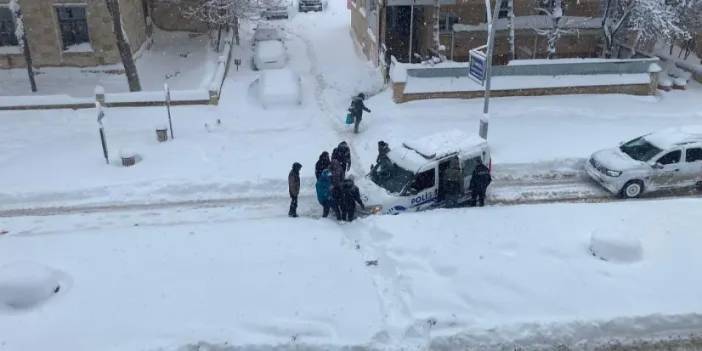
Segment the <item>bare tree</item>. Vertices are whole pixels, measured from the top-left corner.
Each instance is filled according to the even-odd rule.
[[[130,92],[141,91],[141,86],[136,66],[132,55],[131,48],[128,42],[122,26],[122,19],[118,0],[105,0],[109,12],[112,18],[113,30],[115,37],[116,43],[127,78]]]
[[[507,0],[508,16],[508,24],[507,22],[508,30],[509,52],[509,60],[516,60],[515,39],[515,26],[514,22],[515,18],[514,9],[514,0]]]
[[[664,40],[669,42],[675,38],[690,38],[690,33],[680,25],[677,9],[679,5],[673,1],[651,0],[605,0],[605,6],[602,24],[604,33],[605,45],[603,56],[611,57],[615,43],[629,33],[635,33],[634,48],[641,42],[648,42],[652,40]]]
[[[681,46],[680,47],[679,57],[684,55],[685,60],[695,50],[697,45],[702,45],[702,43],[697,43],[695,39],[695,33],[702,33],[702,0],[669,0],[669,4],[673,7],[677,17],[679,26],[690,36],[686,38],[674,36],[670,42],[670,54],[673,55],[673,48],[677,45]]]
[[[239,46],[239,20],[243,18],[249,18],[257,16],[266,7],[275,3],[275,0],[198,0],[193,4],[184,8],[183,11],[186,17],[200,21],[207,24],[211,27],[215,27],[217,31],[216,47],[219,51],[223,31],[233,28],[235,39],[235,43]]]
[[[432,46],[437,56],[441,52],[440,47],[441,47],[440,36],[440,10],[441,12],[440,0],[434,0],[434,6],[432,16]]]
[[[33,63],[31,53],[25,31],[21,8],[17,1],[18,0],[11,0],[9,4],[10,12],[11,10],[15,23],[15,36],[23,54],[25,60],[30,86],[32,92],[37,92],[37,88],[35,80],[35,76],[33,68]]]
[[[537,8],[537,11],[543,14],[547,17],[550,26],[546,29],[536,29],[537,34],[547,37],[548,49],[547,59],[552,59],[556,57],[557,51],[557,43],[561,36],[570,32],[567,30],[562,28],[560,24],[563,14],[563,7],[562,0],[538,0],[540,7]]]

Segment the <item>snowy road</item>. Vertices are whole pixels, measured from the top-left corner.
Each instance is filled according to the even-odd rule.
[[[489,205],[512,205],[544,203],[588,202],[595,203],[621,201],[638,201],[636,200],[623,200],[609,193],[593,181],[583,172],[578,172],[558,175],[554,173],[533,173],[517,172],[518,166],[505,167],[514,173],[496,173],[494,181],[490,187],[487,200]],[[82,213],[90,213],[168,209],[218,208],[231,207],[243,209],[253,218],[283,216],[290,200],[286,195],[276,196],[264,196],[239,196],[187,199],[175,201],[107,203],[61,206],[51,206],[23,208],[10,208],[0,209],[0,218],[27,216],[49,216]],[[656,200],[683,197],[702,197],[702,193],[695,188],[645,194],[641,200]],[[316,195],[303,193],[300,197],[301,216],[319,217]],[[524,167],[528,170],[532,167]]]

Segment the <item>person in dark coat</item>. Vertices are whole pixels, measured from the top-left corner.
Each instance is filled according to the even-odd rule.
[[[390,73],[392,62],[392,55],[390,51],[391,50],[385,50],[384,56],[385,70],[385,82],[386,84],[390,82]]]
[[[330,164],[331,177],[332,185],[336,186],[340,186],[345,177],[345,170],[342,165],[338,158],[332,157]]]
[[[345,172],[350,171],[351,165],[351,151],[346,141],[342,141],[335,149],[336,153],[336,157],[342,165],[345,171]]]
[[[472,174],[472,177],[470,181],[469,189],[471,192],[471,196],[470,205],[474,206],[477,204],[482,207],[484,204],[485,197],[487,188],[491,182],[491,176],[488,167],[484,165],[481,159],[478,159],[478,163]]]
[[[322,217],[325,218],[328,216],[330,208],[332,207],[332,201],[333,203],[332,194],[331,172],[328,168],[322,171],[322,172],[316,183],[316,190],[318,202],[322,205],[323,209],[323,213]]]
[[[343,220],[340,206],[342,202],[342,193],[341,188],[342,190],[341,184],[337,185],[332,185],[331,190],[331,202],[330,206],[334,213],[338,221],[342,221]]]
[[[370,112],[372,111],[366,107],[363,102],[366,97],[364,93],[361,93],[356,96],[352,98],[351,106],[349,109],[349,111],[353,117],[354,121],[354,133],[358,133],[360,124],[362,120],[363,111]]]
[[[320,154],[319,159],[315,165],[315,175],[317,180],[319,180],[320,176],[324,170],[329,168],[331,164],[330,158],[328,152],[325,151]]]
[[[376,160],[376,164],[380,164],[382,160],[383,161],[389,161],[388,155],[390,151],[390,149],[389,145],[385,142],[381,140],[381,141],[378,142],[378,155]]]
[[[358,187],[354,184],[353,177],[351,177],[342,181],[341,192],[341,202],[340,206],[341,210],[341,216],[344,221],[352,222],[355,218],[356,203],[358,203],[361,207],[365,209],[365,205],[363,204]]]
[[[300,188],[300,177],[299,173],[302,167],[300,163],[296,162],[292,165],[292,169],[289,174],[288,180],[289,188],[289,192],[291,199],[290,207],[288,215],[291,217],[298,217],[296,212],[297,208],[298,197]]]

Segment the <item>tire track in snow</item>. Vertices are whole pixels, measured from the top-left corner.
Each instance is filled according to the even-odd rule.
[[[385,251],[371,244],[373,240],[373,228],[363,224],[361,220],[350,224],[343,224],[341,228],[347,241],[360,253],[362,260],[372,272],[373,285],[375,286],[382,315],[385,329],[374,337],[374,341],[378,343],[396,345],[403,338],[405,331],[399,326],[406,325],[413,320],[409,307],[405,302],[397,288],[400,283],[396,265]],[[315,77],[315,99],[322,115],[326,115],[329,121],[341,140],[347,140],[352,152],[352,167],[355,174],[363,174],[360,164],[360,159],[353,150],[353,138],[347,139],[343,135],[345,126],[335,117],[332,109],[324,94],[330,88],[324,77],[318,70],[319,61],[311,41],[302,35],[291,30],[290,32],[305,43],[311,66],[310,73]],[[351,226],[365,225],[361,235],[371,237],[366,240],[355,232],[350,230]],[[428,343],[424,345],[411,345],[413,349],[419,349],[428,348]],[[368,264],[375,261],[378,266]],[[392,235],[387,232],[383,235]]]
[[[330,87],[326,80],[319,70],[319,60],[315,51],[313,44],[310,39],[299,33],[292,28],[288,27],[288,31],[303,42],[306,47],[306,51],[310,64],[310,74],[314,77],[315,83],[315,99],[321,114],[326,116],[329,123],[336,132],[339,139],[347,141],[351,150],[352,160],[352,170],[355,175],[364,175],[363,170],[359,165],[361,164],[360,159],[353,150],[354,145],[353,138],[346,138],[348,131],[345,124],[335,116],[334,110],[326,99],[324,93],[328,91]],[[343,91],[338,91],[343,94]]]
[[[388,239],[392,234],[381,230],[375,226],[370,226],[360,219],[351,223],[343,224],[341,228],[348,245],[352,246],[359,253],[371,276],[373,285],[378,298],[379,307],[382,315],[384,328],[373,337],[373,344],[397,347],[401,344],[406,349],[420,350],[429,348],[428,338],[422,338],[409,340],[406,338],[408,330],[414,330],[414,318],[404,296],[411,293],[408,286],[403,288],[402,278],[398,270],[396,261],[388,255],[386,250],[378,245],[377,242]]]

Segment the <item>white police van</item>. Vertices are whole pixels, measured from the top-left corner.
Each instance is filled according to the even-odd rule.
[[[459,204],[467,202],[471,196],[468,187],[474,169],[480,160],[490,168],[491,160],[487,141],[477,136],[472,136],[456,131],[452,131],[427,136],[420,139],[398,145],[391,145],[387,157],[371,167],[371,171],[365,178],[359,181],[359,186],[363,195],[367,210],[374,214],[397,214],[408,211],[419,211],[448,205],[445,185],[445,173],[453,159],[459,162],[464,184],[458,199]]]

